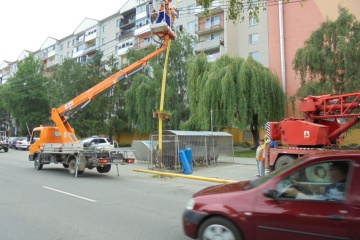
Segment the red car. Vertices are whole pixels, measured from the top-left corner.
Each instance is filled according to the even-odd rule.
[[[206,188],[193,195],[193,198],[189,200],[183,215],[183,223],[184,233],[191,238],[210,239],[244,240],[283,239],[315,240],[324,239],[360,239],[360,151],[328,151],[323,153],[308,155],[289,164],[278,170],[258,179],[214,186]]]

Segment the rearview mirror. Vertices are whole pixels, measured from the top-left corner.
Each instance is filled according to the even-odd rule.
[[[275,190],[270,189],[266,189],[263,191],[263,195],[266,197],[273,199],[277,199],[277,191]]]

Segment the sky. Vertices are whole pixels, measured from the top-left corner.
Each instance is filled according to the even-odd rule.
[[[89,18],[101,20],[118,12],[123,5],[128,1],[126,0],[107,0],[95,1],[73,0],[50,1],[40,0],[12,0],[8,1],[2,1],[1,5],[0,22],[0,65],[4,60],[12,62],[15,62],[23,50],[34,51],[38,51],[49,36],[59,40],[72,34],[74,30],[78,27],[85,18]]]

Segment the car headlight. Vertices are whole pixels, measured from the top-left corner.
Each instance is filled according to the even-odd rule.
[[[195,200],[196,199],[192,198],[187,202],[186,207],[186,209],[191,210],[192,210],[195,204]]]

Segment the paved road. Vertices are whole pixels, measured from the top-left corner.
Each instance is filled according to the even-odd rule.
[[[179,240],[188,239],[182,232],[181,216],[187,201],[195,192],[205,187],[218,184],[217,183],[177,178],[162,178],[149,174],[134,172],[133,168],[147,169],[147,164],[141,163],[119,166],[120,176],[118,176],[115,167],[107,174],[100,174],[95,170],[85,170],[84,174],[77,178],[72,177],[61,165],[45,165],[42,171],[35,171],[32,162],[27,161],[28,152],[11,149],[8,153],[0,152],[0,204],[1,222],[0,227],[1,239],[39,239],[111,239],[134,240],[138,239],[157,240]],[[207,168],[195,171],[193,175],[212,177],[234,180],[240,180],[254,178],[256,167],[251,160],[227,166]]]

